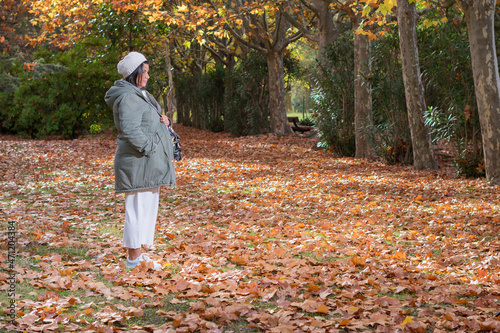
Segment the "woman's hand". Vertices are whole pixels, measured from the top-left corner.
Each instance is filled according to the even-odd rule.
[[[170,125],[170,121],[168,117],[166,115],[162,115],[160,119],[160,122],[162,122],[166,124],[164,125],[168,127]]]

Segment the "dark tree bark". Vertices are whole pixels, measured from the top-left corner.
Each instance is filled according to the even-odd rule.
[[[371,146],[367,129],[373,125],[372,98],[370,80],[367,79],[371,73],[371,44],[367,35],[361,34],[354,34],[354,96],[355,130],[355,143],[356,147],[355,158],[363,158],[368,157],[371,153]],[[354,30],[358,29],[361,19],[361,15],[351,16],[351,20]]]
[[[367,131],[373,123],[371,85],[369,80],[365,79],[371,74],[371,61],[370,42],[367,35],[356,34],[354,38],[354,95],[355,103],[354,107],[355,111],[355,143],[356,147],[355,158],[363,158],[368,157],[371,153],[371,146]]]
[[[174,89],[174,85],[172,73],[171,69],[172,67],[171,63],[170,56],[168,41],[166,42],[165,51],[165,56],[167,69],[168,83],[167,104],[165,105],[167,110],[166,111],[168,117],[173,121],[174,110],[173,107],[173,101],[174,97],[173,93]]]
[[[334,14],[330,7],[329,3],[328,3],[323,0],[314,0],[315,7],[319,10],[317,11],[318,19],[318,58],[321,64],[325,62],[323,60],[326,49],[335,39],[338,35],[338,29],[335,23],[333,16]]]
[[[289,123],[286,116],[285,93],[284,70],[283,57],[283,53],[275,52],[269,52],[267,55],[267,61],[269,74],[269,78],[270,114],[270,120],[271,132],[280,135],[287,135],[292,133]],[[284,118],[283,115],[283,111],[277,112],[273,112],[273,110],[284,110]]]
[[[430,132],[429,128],[425,125],[423,116],[426,109],[426,105],[423,85],[421,76],[418,53],[416,26],[417,19],[416,2],[409,3],[409,0],[397,0],[397,14],[400,44],[403,77],[410,131],[411,135],[414,160],[414,168],[417,170],[433,170],[438,168],[432,148]]]

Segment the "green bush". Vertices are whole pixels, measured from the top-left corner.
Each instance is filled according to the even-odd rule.
[[[9,66],[10,72],[17,76],[18,86],[12,90],[5,89],[0,92],[0,115],[4,131],[36,138],[42,138],[52,134],[69,138],[73,138],[88,132],[93,124],[94,131],[97,127],[106,128],[112,124],[112,113],[104,101],[104,95],[117,77],[115,66],[119,57],[116,53],[111,51],[101,56],[97,53],[91,53],[93,49],[102,50],[104,41],[99,39],[87,38],[76,45],[72,50],[59,54],[53,54],[47,51],[36,54],[34,63],[30,66],[26,67],[22,61],[16,60]]]
[[[481,164],[475,163],[482,160],[481,136],[470,61],[470,54],[465,24],[460,14],[450,10],[448,23],[441,23],[436,27],[419,26],[419,51],[422,76],[425,85],[426,101],[429,109],[424,116],[425,123],[431,128],[434,143],[451,143],[455,149],[455,158],[460,174],[473,174],[469,170],[481,169]],[[411,136],[409,128],[402,72],[397,28],[393,28],[382,37],[372,43],[372,63],[371,84],[372,88],[374,125],[368,131],[376,154],[390,164],[404,163],[409,164],[413,163]],[[354,141],[353,64],[353,43],[352,32],[345,32],[333,43],[325,54],[327,60],[325,68],[321,68],[318,77],[318,87],[313,91],[312,96],[322,145],[344,156],[354,156]],[[469,168],[461,167],[469,163],[473,166]]]
[[[198,74],[196,75],[186,74],[176,77],[175,86],[176,91],[177,107],[188,110],[187,118],[181,117],[181,121],[184,125],[191,126],[202,129],[208,129],[215,132],[223,131],[223,123],[224,91],[225,87],[224,82],[224,77],[225,73],[223,67],[217,67],[212,70],[208,70],[202,75]]]
[[[354,107],[354,89],[353,78],[354,74],[353,49],[353,37],[352,32],[347,32],[340,35],[327,49],[325,53],[326,62],[325,66],[319,69],[317,87],[312,90],[311,97],[313,111],[317,120],[317,124],[321,141],[319,146],[324,147],[333,151],[342,156],[354,156],[355,152]]]
[[[216,132],[224,130],[235,135],[255,135],[269,132],[269,98],[267,61],[265,56],[255,51],[251,51],[247,54],[240,57],[234,67],[230,70],[221,66],[213,67],[207,67],[202,75],[185,74],[177,77],[175,81],[177,105],[183,124],[211,130]],[[287,83],[292,79],[297,70],[297,61],[289,54],[285,54],[284,63]]]
[[[298,124],[300,125],[307,126],[313,126],[315,125],[315,121],[312,117],[306,116],[304,118],[300,119]]]
[[[224,128],[223,120],[224,96],[225,85],[224,87],[225,71],[223,67],[217,66],[215,69],[202,76],[200,83],[197,87],[195,94],[196,95],[200,106],[198,114],[202,117],[202,120],[208,129],[214,132],[222,132]]]
[[[431,131],[433,139],[433,143],[436,143],[440,141],[448,141],[452,138],[456,137],[456,132],[458,124],[457,116],[452,113],[446,113],[436,107],[430,106],[428,108],[424,113],[424,121],[425,125],[429,127]]]
[[[372,80],[373,112],[374,126],[368,130],[374,151],[379,157],[383,158],[385,162],[391,165],[396,164],[413,164],[413,159],[411,137],[408,121],[404,85],[402,75],[398,34],[396,28],[372,44]]]
[[[468,178],[472,178],[485,177],[485,173],[484,158],[479,154],[475,154],[468,150],[464,150],[457,155],[454,159],[454,164],[457,170],[458,176],[464,176]]]
[[[426,124],[430,127],[435,142],[451,144],[454,149],[454,159],[458,174],[470,177],[478,177],[484,175],[484,170],[481,170],[483,156],[482,141],[470,59],[469,44],[465,22],[461,19],[461,14],[450,11],[449,23],[423,29],[419,36],[419,41],[422,71],[422,75],[426,88],[426,95],[429,107],[425,115]]]
[[[236,135],[249,135],[260,134],[269,132],[269,115],[270,117],[267,62],[266,57],[255,51],[252,51],[238,63],[232,71],[228,75],[227,79],[228,87],[226,88],[225,101],[224,119],[226,131]]]

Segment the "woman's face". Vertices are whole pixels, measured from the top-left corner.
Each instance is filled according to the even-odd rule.
[[[146,64],[146,63],[142,65],[143,73],[144,74],[141,74],[137,75],[137,87],[140,88],[145,88],[147,84],[147,82],[149,78],[149,64]]]

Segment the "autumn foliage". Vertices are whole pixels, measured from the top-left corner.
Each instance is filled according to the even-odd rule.
[[[14,221],[17,229],[16,284],[16,325],[1,321],[1,331],[46,332],[355,332],[486,332],[500,330],[500,322],[493,317],[500,309],[498,303],[500,292],[498,225],[500,221],[498,188],[485,185],[483,180],[458,179],[444,168],[437,172],[416,172],[410,167],[385,165],[376,161],[337,158],[329,153],[312,149],[311,138],[260,136],[240,138],[177,126],[176,131],[182,136],[185,159],[177,164],[178,184],[176,189],[162,189],[159,219],[156,232],[156,249],[148,251],[165,266],[161,272],[142,265],[131,271],[125,269],[121,235],[124,217],[122,195],[117,195],[117,210],[114,214],[113,166],[115,139],[99,137],[68,141],[38,141],[3,138],[0,142],[0,163],[2,235],[6,234],[7,221]],[[9,274],[4,263],[0,279],[4,282]],[[6,259],[6,244],[2,242],[2,264]],[[2,308],[6,308],[9,300],[2,292]]]

